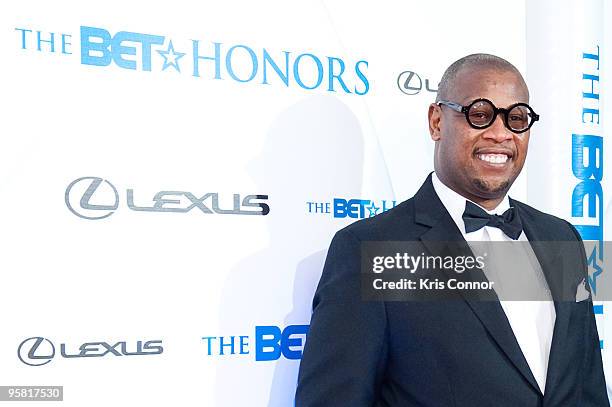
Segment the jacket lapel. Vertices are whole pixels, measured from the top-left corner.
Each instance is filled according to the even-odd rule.
[[[571,354],[566,350],[575,348],[579,345],[569,343],[571,336],[568,331],[573,302],[569,301],[562,301],[571,298],[571,290],[576,288],[577,283],[564,284],[567,280],[559,252],[562,246],[554,246],[554,242],[559,238],[555,236],[549,236],[547,229],[544,225],[539,224],[537,217],[533,216],[521,203],[511,200],[511,204],[517,206],[523,223],[524,231],[535,253],[553,297],[556,315],[547,371],[546,387],[544,405],[546,405],[546,401],[555,394],[555,388],[561,384],[563,377],[563,373],[571,369]]]
[[[415,221],[431,228],[419,237],[429,251],[433,253],[438,253],[441,247],[439,242],[456,242],[450,250],[453,255],[472,253],[468,245],[460,231],[434,190],[430,175],[414,197],[415,203]],[[497,344],[508,358],[535,390],[542,394],[516,339],[503,309],[498,301],[486,301],[473,299],[462,295],[464,299]],[[471,271],[471,277],[475,280],[487,281],[484,273],[477,271]]]

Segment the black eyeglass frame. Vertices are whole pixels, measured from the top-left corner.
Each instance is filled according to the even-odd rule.
[[[539,120],[540,117],[528,104],[520,102],[512,105],[507,108],[499,108],[494,105],[493,102],[485,98],[477,98],[468,105],[464,106],[453,102],[441,100],[437,102],[437,106],[444,105],[457,112],[464,114],[467,122],[472,128],[481,130],[490,127],[496,120],[498,113],[502,113],[505,127],[512,132],[516,134],[520,134],[529,130],[535,122]],[[485,125],[479,126],[472,123],[469,118],[469,111],[472,106],[479,102],[488,102],[493,108],[493,116],[490,122]],[[529,114],[532,119],[524,130],[516,130],[511,128],[508,122],[508,114],[510,111],[519,106],[524,106],[529,110]]]

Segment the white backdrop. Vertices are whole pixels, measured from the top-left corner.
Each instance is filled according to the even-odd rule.
[[[3,231],[0,260],[0,305],[4,321],[0,343],[0,385],[64,385],[64,405],[291,406],[300,354],[310,314],[310,304],[331,235],[357,218],[334,216],[334,201],[339,209],[351,199],[358,217],[377,213],[411,196],[432,169],[432,147],[425,118],[443,70],[456,59],[473,52],[489,52],[508,59],[527,75],[536,112],[547,113],[532,131],[533,144],[528,166],[510,195],[567,218],[568,191],[555,188],[545,201],[532,191],[548,168],[546,181],[563,185],[571,174],[571,155],[542,153],[558,101],[539,85],[551,75],[566,74],[551,60],[548,70],[531,69],[544,61],[538,47],[542,36],[556,21],[543,19],[550,9],[497,1],[480,8],[452,1],[371,3],[347,1],[289,5],[285,2],[109,2],[92,4],[65,2],[26,1],[0,5],[0,42],[4,51],[0,78],[3,117],[0,162],[0,224]],[[138,341],[161,341],[163,353],[135,355]],[[602,71],[606,69],[603,21],[598,21]],[[559,54],[583,45],[560,44],[555,49]],[[267,204],[269,214],[252,216],[235,212],[262,212]],[[65,353],[91,357],[62,357],[60,344],[65,344]],[[29,352],[35,342],[40,336],[42,346]]]
[[[602,0],[576,1],[575,0],[527,2],[527,75],[533,101],[543,118],[530,142],[530,159],[528,163],[528,199],[530,204],[569,221],[578,228],[584,239],[598,241],[594,252],[587,253],[588,258],[594,253],[594,260],[588,264],[594,299],[611,300],[598,294],[597,287],[611,286],[606,265],[611,263],[601,249],[612,231],[611,200],[608,194],[611,184],[609,166],[612,159],[612,152],[606,143],[611,131],[608,118],[612,112],[612,106],[609,102],[612,91],[611,47],[612,43],[612,5]],[[608,386],[608,393],[612,395],[612,315],[612,303],[608,301],[596,301],[596,316]],[[583,182],[584,174],[576,173],[573,168],[587,168],[588,183]]]

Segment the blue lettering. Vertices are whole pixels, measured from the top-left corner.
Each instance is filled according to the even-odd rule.
[[[193,64],[194,68],[193,72],[193,76],[198,77],[200,76],[199,71],[199,60],[210,60],[214,61],[215,65],[215,74],[214,79],[221,79],[220,66],[220,61],[221,43],[214,42],[214,57],[204,56],[199,56],[199,41],[195,40],[192,40],[193,48],[193,58],[194,62]]]
[[[358,61],[355,66],[355,71],[359,79],[360,79],[364,86],[364,90],[360,91],[355,86],[355,93],[358,95],[365,95],[369,90],[369,82],[367,78],[364,73],[360,70],[360,65],[363,64],[367,67],[368,67],[368,62],[363,60],[362,61]]]
[[[584,217],[584,199],[588,198],[588,217],[593,218],[599,217],[599,225],[575,225],[584,240],[603,240],[603,190],[600,182],[603,176],[603,138],[599,136],[573,134],[572,139],[572,169],[573,173],[581,182],[576,185],[572,194],[572,217]],[[586,166],[584,165],[585,149],[588,162]]]
[[[595,82],[599,83],[599,75],[585,74],[583,74],[583,81],[590,81],[590,92],[583,92],[583,98],[599,99],[599,95],[598,91],[596,94],[595,83]]]
[[[574,175],[579,181],[572,193],[572,216],[576,218],[591,218],[596,220],[587,224],[574,225],[584,240],[598,241],[599,250],[597,244],[587,258],[588,265],[595,270],[589,280],[592,290],[596,294],[596,280],[603,270],[600,264],[603,263],[603,214],[604,200],[601,182],[603,175],[603,137],[596,135],[588,135],[572,134],[572,170]],[[587,80],[588,91],[582,93],[584,102],[589,101],[596,106],[582,106],[582,123],[588,123],[599,126],[599,111],[598,104],[600,95],[598,90],[600,78],[597,73],[582,73],[583,82]],[[582,53],[583,61],[592,65],[592,61],[596,61],[595,71],[599,71],[599,45],[596,53]],[[588,211],[585,215],[585,197],[588,203]]]
[[[235,80],[239,82],[248,82],[252,80],[256,76],[258,69],[258,61],[256,56],[253,50],[247,46],[241,45],[235,45],[229,49],[226,58],[226,68],[230,76]],[[247,51],[251,59],[252,68],[250,76],[246,79],[242,79],[237,76],[234,72],[231,61],[234,50],[239,48]]]
[[[216,337],[203,337],[201,338],[207,342],[207,355],[212,355],[212,345],[211,343],[213,339],[216,339]]]
[[[86,65],[107,66],[113,61],[121,68],[135,70],[136,68],[136,61],[124,58],[125,55],[131,56],[136,55],[136,47],[125,45],[124,42],[134,42],[140,44],[142,53],[142,69],[145,71],[151,71],[151,49],[152,45],[163,45],[165,37],[153,35],[122,31],[111,37],[109,32],[101,28],[81,26],[81,63]]]
[[[346,93],[351,93],[341,77],[345,69],[345,65],[342,59],[332,57],[328,57],[329,79],[329,84],[328,91],[334,91],[334,81],[336,78],[343,89]],[[339,71],[336,75],[334,72],[334,62],[337,61],[339,65]]]
[[[248,336],[239,336],[239,340],[240,348],[239,353],[242,354],[249,354],[249,351],[247,350],[248,344]]]
[[[48,43],[50,46],[50,52],[54,52],[55,51],[55,47],[54,40],[55,37],[53,32],[50,33],[50,39],[48,40],[43,40],[41,37],[41,31],[37,31],[37,50],[39,51],[43,50],[41,48],[41,43]]]
[[[300,54],[296,59],[294,63],[293,69],[294,77],[299,86],[305,89],[311,90],[317,88],[321,84],[323,77],[323,67],[321,61],[315,55],[311,54]],[[303,57],[310,57],[315,63],[317,67],[317,79],[314,85],[310,86],[305,85],[300,76],[299,69],[299,64]]]
[[[296,360],[301,358],[302,354],[303,342],[302,338],[294,338],[291,336],[298,335],[307,335],[309,327],[308,325],[290,325],[285,328],[282,334],[281,345],[281,350],[283,355],[288,359]],[[290,349],[293,347],[300,347],[299,350]]]
[[[26,49],[26,33],[31,33],[32,31],[32,30],[20,28],[15,28],[16,31],[21,31],[21,47],[22,49]]]
[[[132,42],[136,40],[127,32],[120,32],[115,35],[113,39],[112,52],[113,59],[118,66],[122,68],[136,70],[136,61],[132,60],[124,59],[122,55],[136,55],[136,48],[132,46],[123,45],[123,41]]]
[[[81,63],[86,65],[105,66],[109,66],[112,60],[110,51],[108,49],[110,45],[111,39],[110,33],[104,29],[92,27],[80,26],[81,48]]]
[[[356,218],[365,218],[365,207],[372,202],[369,200],[352,199],[347,201],[341,198],[334,198],[333,202],[334,206],[334,218],[343,218],[347,217]]]
[[[597,50],[597,53],[595,54],[587,53],[583,53],[583,59],[589,59],[597,61],[597,65],[596,69],[599,70],[599,59],[600,61],[599,54],[599,45],[596,46]]]
[[[145,71],[151,71],[151,49],[152,45],[162,45],[166,37],[160,36],[122,31],[116,34],[113,39],[112,49],[113,59],[118,66],[129,69],[136,69],[135,61],[125,60],[121,55],[135,55],[136,51],[136,48],[123,45],[121,44],[125,41],[135,42],[141,44],[142,54],[142,69]]]
[[[72,52],[68,51],[68,46],[72,45],[71,42],[68,41],[72,36],[68,34],[63,34],[61,35],[62,41],[62,53],[65,54],[72,54]]]
[[[282,332],[278,326],[256,326],[255,340],[256,354],[256,361],[271,361],[279,359],[281,355],[288,359],[295,360],[301,358],[304,340],[296,335],[307,335],[309,327],[309,325],[291,325],[286,327]],[[300,349],[292,349],[298,347]]]
[[[279,77],[286,86],[288,86],[289,80],[289,52],[283,51],[285,58],[285,69],[283,74],[280,68],[264,48],[263,55],[263,80],[262,84],[268,84],[267,77],[267,65],[270,64]]]
[[[256,326],[255,341],[256,361],[268,361],[277,360],[281,354],[281,348],[280,343],[282,336],[281,330],[275,326]]]
[[[587,180],[593,177],[598,182],[602,180],[603,174],[603,136],[588,135],[572,134],[572,170],[574,175],[581,180]],[[587,152],[588,165],[584,166],[585,149]]]

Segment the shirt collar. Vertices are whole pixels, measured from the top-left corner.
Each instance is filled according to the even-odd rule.
[[[436,193],[450,215],[457,225],[460,231],[464,234],[465,228],[464,222],[462,217],[464,212],[467,199],[444,184],[437,176],[435,172],[432,175],[432,183]],[[506,195],[497,207],[492,210],[487,210],[474,202],[470,201],[490,214],[501,214],[510,208],[508,196]]]

